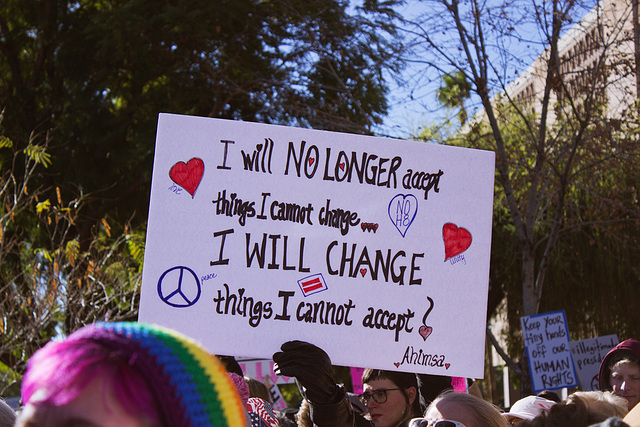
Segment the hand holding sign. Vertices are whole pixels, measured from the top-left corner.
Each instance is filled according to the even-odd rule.
[[[315,403],[319,404],[323,404],[333,403],[332,400],[337,390],[330,359],[326,352],[313,344],[301,341],[291,341],[284,343],[281,347],[282,352],[278,352],[273,355],[274,367],[274,372],[278,375],[283,375],[296,378],[303,387],[308,398]]]

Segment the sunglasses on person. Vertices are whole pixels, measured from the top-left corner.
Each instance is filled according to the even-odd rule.
[[[387,401],[387,392],[394,390],[402,390],[399,388],[392,388],[390,389],[377,389],[370,392],[366,392],[358,396],[359,400],[361,401],[364,406],[367,406],[370,400],[373,399],[375,403],[382,404]]]
[[[449,420],[430,421],[424,418],[413,418],[410,422],[408,427],[466,427],[463,423],[457,421]]]

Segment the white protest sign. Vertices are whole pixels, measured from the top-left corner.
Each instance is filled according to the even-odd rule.
[[[577,386],[577,380],[569,344],[569,336],[566,321],[565,311],[556,311],[537,315],[521,317],[521,323],[524,343],[526,348],[530,373],[534,392]]]
[[[570,343],[571,352],[577,372],[580,386],[583,391],[588,391],[599,390],[598,375],[601,362],[605,355],[614,347],[619,343],[617,335],[608,335],[605,336],[574,341]]]
[[[268,388],[271,398],[272,403],[271,404],[274,409],[282,411],[287,408],[287,404],[280,390],[278,385],[272,383]]]
[[[201,342],[212,353],[269,359],[285,341],[296,339],[311,342],[328,352],[334,364],[481,378],[484,371],[484,344],[492,220],[494,152],[382,138],[197,117],[160,114],[157,134],[139,317],[139,321],[164,325],[182,332]]]

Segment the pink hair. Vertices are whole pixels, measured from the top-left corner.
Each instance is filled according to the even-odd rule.
[[[40,405],[63,406],[75,399],[94,379],[104,376],[107,387],[106,392],[112,392],[125,411],[131,415],[144,417],[156,425],[161,425],[155,400],[150,388],[142,375],[133,365],[135,361],[117,349],[107,347],[89,338],[82,338],[73,339],[73,333],[67,340],[60,342],[51,342],[35,353],[29,361],[22,385],[22,401],[25,406],[34,397],[32,404]]]

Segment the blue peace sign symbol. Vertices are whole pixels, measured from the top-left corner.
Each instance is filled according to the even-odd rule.
[[[184,266],[176,266],[165,271],[160,277],[158,281],[157,291],[160,298],[163,302],[172,307],[181,308],[189,307],[195,304],[198,300],[201,294],[201,287],[200,282],[195,272],[189,268]]]

